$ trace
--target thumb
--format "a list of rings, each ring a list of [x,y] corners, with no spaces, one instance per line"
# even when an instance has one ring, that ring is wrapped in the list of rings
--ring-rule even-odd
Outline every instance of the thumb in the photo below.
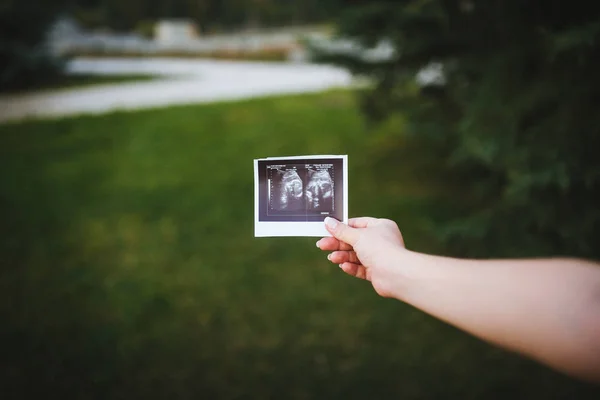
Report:
[[[359,238],[359,230],[351,227],[328,216],[325,220],[325,224],[328,231],[337,239],[354,246]]]

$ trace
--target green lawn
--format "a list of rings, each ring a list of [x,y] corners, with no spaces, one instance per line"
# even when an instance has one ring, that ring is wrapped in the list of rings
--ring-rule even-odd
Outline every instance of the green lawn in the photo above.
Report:
[[[277,399],[426,398],[486,399],[525,398],[597,398],[598,392],[517,357],[495,349],[398,302],[377,297],[367,283],[345,276],[316,249],[313,238],[253,239],[253,158],[297,154],[350,154],[350,213],[390,217],[399,221],[409,248],[426,251],[442,251],[429,230],[431,218],[452,214],[452,189],[425,177],[444,170],[425,152],[403,151],[402,120],[368,131],[350,94],[341,91],[321,94],[56,120],[0,125],[0,301],[2,370],[0,392],[7,398],[123,399],[206,399],[273,398]]]
[[[45,83],[41,86],[27,88],[14,91],[13,93],[22,93],[64,89],[69,89],[93,86],[99,85],[116,84],[135,82],[140,82],[158,79],[157,76],[145,74],[103,75],[74,74],[62,76],[54,80]]]

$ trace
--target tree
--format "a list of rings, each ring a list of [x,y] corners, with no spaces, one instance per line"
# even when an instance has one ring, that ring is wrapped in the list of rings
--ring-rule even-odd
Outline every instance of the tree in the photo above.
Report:
[[[390,40],[397,50],[397,57],[379,62],[366,62],[356,57],[338,57],[337,61],[374,80],[377,84],[363,96],[364,109],[371,117],[380,121],[399,112],[407,117],[406,129],[409,145],[427,149],[443,167],[432,174],[442,174],[462,187],[462,198],[466,210],[460,218],[440,222],[436,228],[454,254],[476,256],[519,256],[553,254],[600,257],[600,157],[596,154],[600,148],[600,76],[597,72],[600,64],[600,8],[597,4],[576,0],[566,5],[562,1],[472,0],[405,0],[401,1],[349,1],[340,22],[340,33],[368,46],[382,39]],[[415,75],[431,62],[443,66],[444,84],[415,85]]]
[[[334,16],[339,10],[341,0],[185,0],[134,0],[127,2],[116,0],[72,0],[75,6],[75,14],[83,25],[90,28],[99,27],[108,27],[118,30],[131,30],[141,21],[165,18],[191,18],[197,21],[204,29],[221,28],[237,29],[250,26],[280,26],[292,23],[296,24],[309,23],[326,20]]]
[[[52,57],[45,45],[45,39],[48,29],[64,6],[64,2],[60,1],[45,2],[41,4],[33,0],[4,0],[0,8],[0,64],[2,68],[0,72],[0,92],[13,89],[32,86],[45,80],[53,79],[61,72],[62,62]]]

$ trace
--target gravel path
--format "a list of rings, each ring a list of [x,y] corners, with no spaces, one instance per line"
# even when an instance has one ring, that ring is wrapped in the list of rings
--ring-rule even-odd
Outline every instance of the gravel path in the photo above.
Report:
[[[338,87],[349,87],[352,82],[351,75],[342,69],[329,66],[301,64],[232,62],[207,60],[144,59],[76,59],[69,66],[70,72],[104,74],[155,74],[162,77],[157,80],[32,93],[16,95],[0,96],[0,121],[11,121],[34,117],[58,117],[81,114],[98,114],[118,110],[130,110],[160,107],[179,104],[203,103],[243,99],[271,95],[315,92]]]

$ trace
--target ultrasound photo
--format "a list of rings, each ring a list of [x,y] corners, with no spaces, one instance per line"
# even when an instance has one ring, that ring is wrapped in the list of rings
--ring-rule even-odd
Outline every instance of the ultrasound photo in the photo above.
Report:
[[[322,223],[325,217],[331,217],[341,220],[347,218],[347,204],[345,182],[347,171],[346,156],[308,156],[302,157],[278,158],[255,160],[256,202],[256,222],[289,222]]]
[[[303,217],[310,214],[316,214],[327,216],[335,214],[335,184],[333,178],[335,174],[334,164],[307,164],[303,165],[283,164],[267,165],[268,204],[267,215],[296,216]]]
[[[309,210],[333,212],[334,210],[334,194],[335,184],[332,176],[335,176],[333,166],[325,165],[315,166],[308,170],[306,191],[305,192],[305,196],[307,203],[307,207]]]
[[[304,183],[298,172],[297,167],[290,167],[289,169],[285,166],[274,166],[268,167],[269,181],[269,209],[274,212],[291,211],[302,211],[305,209],[304,196]]]

